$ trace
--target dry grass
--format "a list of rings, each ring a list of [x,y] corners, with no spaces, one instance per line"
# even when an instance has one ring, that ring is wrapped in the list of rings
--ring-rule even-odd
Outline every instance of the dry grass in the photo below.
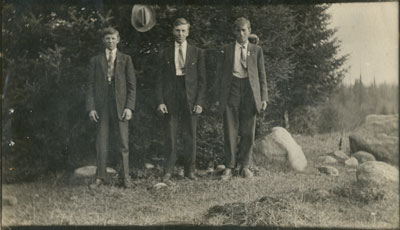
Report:
[[[251,181],[235,178],[227,182],[219,181],[216,176],[208,175],[197,181],[181,180],[177,179],[175,185],[158,191],[151,187],[159,181],[157,173],[147,179],[137,180],[137,186],[132,189],[125,189],[115,186],[106,186],[94,191],[87,188],[88,180],[76,180],[67,175],[61,175],[42,179],[34,183],[3,185],[3,195],[14,195],[18,200],[17,206],[4,206],[2,210],[3,218],[3,226],[24,225],[159,225],[175,224],[217,225],[272,226],[285,226],[296,227],[300,226],[376,228],[394,228],[399,226],[399,208],[398,197],[387,197],[369,203],[358,201],[350,188],[355,181],[355,171],[338,164],[340,175],[335,177],[319,174],[315,168],[318,164],[316,158],[337,149],[340,134],[330,134],[311,137],[294,136],[303,149],[309,162],[307,173],[296,173],[292,170],[284,169],[272,162]],[[326,196],[321,195],[320,190],[328,191]]]

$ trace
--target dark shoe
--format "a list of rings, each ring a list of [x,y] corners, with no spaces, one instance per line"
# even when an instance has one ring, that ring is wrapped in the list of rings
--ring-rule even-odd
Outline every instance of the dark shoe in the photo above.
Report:
[[[90,184],[89,187],[91,189],[95,189],[99,187],[104,184],[104,181],[101,179],[96,179],[94,183]]]
[[[124,187],[130,189],[128,188],[132,188],[134,187],[134,183],[132,181],[130,177],[128,178],[124,178],[123,181],[123,185]]]
[[[195,174],[191,172],[192,173],[188,173],[188,174],[184,176],[190,179],[191,180],[197,181],[195,180],[199,179],[195,176]]]
[[[242,171],[242,176],[245,178],[250,179],[248,178],[253,178],[253,173],[247,168],[243,168]]]
[[[165,182],[166,182],[170,181],[171,175],[171,173],[165,173],[163,177],[162,176],[162,181]]]
[[[223,173],[220,179],[225,181],[231,179],[232,177],[232,170],[230,168],[226,168]]]

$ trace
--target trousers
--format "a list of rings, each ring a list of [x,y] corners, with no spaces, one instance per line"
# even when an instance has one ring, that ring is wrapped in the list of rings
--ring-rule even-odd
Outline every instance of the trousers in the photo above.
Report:
[[[113,84],[109,84],[106,90],[106,96],[104,106],[100,110],[99,117],[99,121],[97,124],[96,146],[97,158],[97,168],[96,175],[98,179],[106,179],[106,165],[108,156],[110,152],[110,140],[114,141],[117,153],[121,154],[122,165],[121,169],[120,174],[122,178],[129,178],[129,158],[128,121],[123,121],[118,118],[115,95],[115,90]]]
[[[249,78],[238,78],[233,76],[229,96],[223,117],[224,129],[224,142],[225,164],[226,168],[235,168],[238,161],[242,167],[248,167],[254,144],[256,121],[256,114],[257,112],[254,98],[250,84]],[[238,145],[238,138],[240,135],[240,141]]]
[[[173,108],[168,108],[170,113],[166,115],[167,125],[168,148],[168,152],[166,157],[165,168],[165,173],[171,173],[175,165],[177,157],[177,136],[178,128],[179,124],[181,124],[183,140],[184,142],[184,169],[186,173],[194,172],[195,168],[196,154],[197,145],[196,144],[196,138],[198,115],[192,113],[188,105],[186,93],[185,82],[185,77],[177,76],[175,89],[174,102],[175,102]]]

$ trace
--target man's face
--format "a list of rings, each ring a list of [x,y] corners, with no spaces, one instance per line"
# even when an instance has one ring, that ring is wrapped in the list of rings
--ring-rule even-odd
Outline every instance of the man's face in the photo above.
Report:
[[[105,43],[106,48],[112,50],[116,48],[118,43],[119,43],[120,40],[118,34],[106,34],[103,39],[104,45]]]
[[[236,40],[239,44],[243,44],[247,42],[250,34],[251,30],[248,26],[247,24],[243,24],[239,26],[237,24],[234,29],[234,34],[236,38]]]
[[[173,32],[173,34],[175,41],[181,44],[182,43],[185,41],[189,34],[189,29],[187,24],[182,24],[184,25],[179,25],[174,27]]]

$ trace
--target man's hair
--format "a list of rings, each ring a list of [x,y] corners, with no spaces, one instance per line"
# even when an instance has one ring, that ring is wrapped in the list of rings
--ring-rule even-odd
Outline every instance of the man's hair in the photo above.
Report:
[[[251,22],[247,19],[243,17],[239,17],[241,18],[237,18],[234,22],[234,27],[237,28],[235,27],[240,27],[244,25],[247,25],[249,29],[251,28],[250,23]]]
[[[107,27],[103,29],[102,32],[102,37],[104,38],[106,35],[111,34],[117,34],[117,35],[119,39],[119,34],[118,30],[117,30],[113,27]]]
[[[188,25],[188,29],[190,28],[190,24],[189,21],[188,21],[184,18],[178,18],[178,20],[177,18],[173,24],[173,28],[177,27],[175,26],[184,25]]]

